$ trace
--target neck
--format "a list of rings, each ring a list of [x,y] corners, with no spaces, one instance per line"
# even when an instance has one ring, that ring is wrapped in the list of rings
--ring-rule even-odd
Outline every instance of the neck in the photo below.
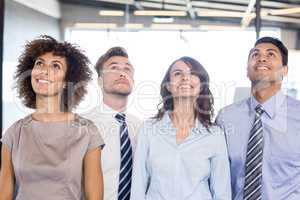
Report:
[[[276,83],[278,84],[271,84],[265,87],[256,85],[252,85],[251,92],[252,94],[256,99],[259,103],[263,103],[273,96],[279,91],[280,91],[281,87],[281,82],[280,84]]]
[[[114,110],[120,112],[124,112],[126,109],[128,99],[127,95],[126,97],[118,95],[103,95],[103,100],[104,104],[105,104],[110,107]]]
[[[174,99],[174,106],[173,115],[177,120],[187,122],[187,121],[192,122],[193,122],[195,117],[194,108],[195,101],[189,98],[183,99],[185,98],[180,98],[182,99]]]
[[[68,112],[62,112],[60,109],[60,98],[55,97],[49,97],[37,96],[36,99],[36,111],[31,115],[37,120],[46,122],[55,121],[66,121],[71,120],[75,117],[74,116],[72,113]]]
[[[60,107],[60,97],[56,96],[49,97],[37,95],[36,98],[36,112],[41,113],[50,113],[48,114],[55,113],[59,113],[61,112]]]

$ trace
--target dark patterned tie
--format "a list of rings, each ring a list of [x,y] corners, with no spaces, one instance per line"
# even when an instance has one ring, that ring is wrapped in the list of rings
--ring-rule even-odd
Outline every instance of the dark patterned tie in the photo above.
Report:
[[[248,142],[246,160],[245,173],[244,196],[244,200],[260,200],[262,197],[261,189],[262,185],[262,172],[263,150],[263,129],[262,125],[261,116],[264,111],[261,105],[258,105],[255,109],[256,111],[254,123],[251,130]]]
[[[131,183],[132,171],[132,148],[130,140],[128,133],[128,129],[127,125],[125,121],[125,114],[121,113],[118,113],[115,117],[120,124],[121,124],[120,129],[120,141],[121,159],[119,179],[118,198],[118,200],[129,200],[130,198]]]

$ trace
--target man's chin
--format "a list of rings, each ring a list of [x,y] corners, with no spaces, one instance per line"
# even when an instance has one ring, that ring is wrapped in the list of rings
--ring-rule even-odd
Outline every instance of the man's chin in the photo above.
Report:
[[[270,87],[271,83],[267,81],[258,80],[254,80],[253,82],[252,80],[252,88],[256,88],[254,89],[258,91],[261,90],[265,89],[269,87]]]
[[[276,84],[281,84],[281,80],[265,79],[260,79],[262,80],[257,79],[255,80],[250,81],[252,82],[252,88],[253,86],[256,90],[260,90],[268,88],[271,86],[275,85]]]
[[[130,95],[131,93],[131,91],[112,91],[111,94],[119,96],[126,97]]]

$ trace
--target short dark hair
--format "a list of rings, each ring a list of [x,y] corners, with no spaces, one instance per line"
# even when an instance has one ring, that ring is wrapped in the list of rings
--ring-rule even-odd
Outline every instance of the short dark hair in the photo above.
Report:
[[[163,105],[159,108],[158,113],[153,117],[159,121],[164,115],[168,111],[173,111],[174,107],[174,103],[172,93],[166,88],[170,82],[170,76],[171,70],[173,66],[176,62],[181,61],[190,67],[193,72],[197,75],[200,80],[201,84],[201,89],[196,101],[195,116],[207,129],[209,126],[213,125],[212,119],[214,114],[213,103],[214,105],[214,99],[209,87],[209,83],[210,81],[209,76],[207,72],[203,66],[195,59],[190,57],[184,56],[174,61],[169,67],[161,83],[160,88],[160,94],[163,102],[159,103]]]
[[[62,98],[61,111],[71,111],[74,107],[78,105],[83,98],[87,91],[87,84],[91,77],[92,73],[89,67],[90,62],[88,58],[84,55],[82,50],[77,46],[67,42],[59,42],[53,38],[47,35],[43,35],[38,38],[34,40],[30,41],[26,43],[23,53],[19,56],[17,68],[15,75],[16,83],[16,87],[18,91],[19,96],[22,100],[23,104],[27,107],[32,108],[36,108],[36,95],[32,87],[31,80],[31,73],[37,58],[47,53],[52,53],[56,56],[60,56],[66,58],[67,68],[65,76],[66,87],[63,90],[62,94]]]
[[[118,47],[113,47],[111,48],[104,54],[99,58],[95,66],[95,69],[99,77],[101,76],[101,72],[103,68],[103,64],[112,57],[117,56],[125,57],[128,58],[128,54],[125,48],[116,46]]]
[[[256,41],[254,46],[257,46],[258,44],[265,43],[270,43],[274,45],[279,49],[281,54],[283,66],[284,65],[285,67],[288,63],[288,50],[286,46],[278,39],[273,37],[263,37],[261,38]]]

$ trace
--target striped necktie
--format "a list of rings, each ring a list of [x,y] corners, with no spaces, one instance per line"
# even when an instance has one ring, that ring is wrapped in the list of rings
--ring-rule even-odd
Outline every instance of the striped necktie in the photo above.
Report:
[[[118,200],[129,200],[130,198],[131,183],[132,169],[132,148],[130,140],[128,133],[128,129],[127,125],[125,121],[125,114],[121,113],[117,113],[115,117],[120,124],[120,149],[121,153],[120,154],[121,156],[119,180],[118,195]]]
[[[244,196],[244,200],[260,200],[262,197],[261,189],[262,185],[262,172],[263,150],[263,128],[261,118],[261,116],[264,111],[261,105],[258,105],[255,109],[256,113],[254,123],[251,130],[248,142],[246,160],[245,173]]]

